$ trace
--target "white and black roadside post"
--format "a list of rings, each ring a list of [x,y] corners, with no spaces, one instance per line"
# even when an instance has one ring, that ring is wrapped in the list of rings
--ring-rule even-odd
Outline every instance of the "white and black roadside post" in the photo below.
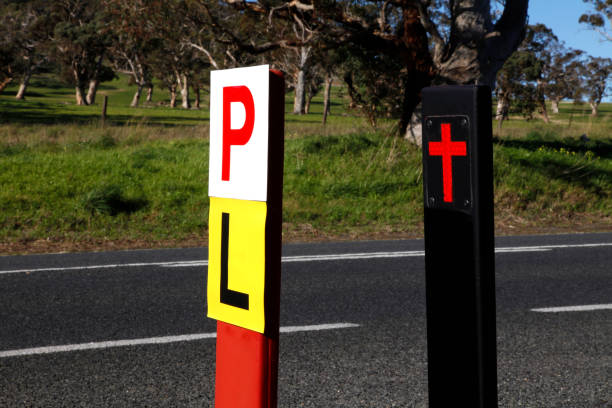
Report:
[[[429,400],[430,408],[461,406],[473,408],[497,408],[497,381],[495,311],[493,194],[491,92],[489,86],[466,86],[445,86],[424,88],[422,93],[423,121],[424,208]]]

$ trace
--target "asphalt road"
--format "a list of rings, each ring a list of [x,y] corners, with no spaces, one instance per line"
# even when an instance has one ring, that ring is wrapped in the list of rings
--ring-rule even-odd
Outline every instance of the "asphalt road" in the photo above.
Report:
[[[205,318],[206,249],[169,250],[0,257],[0,407],[115,406],[212,406],[214,398],[215,322]],[[280,327],[299,326],[301,331],[280,334],[279,402],[280,407],[427,407],[426,334],[423,242],[418,240],[288,245],[284,247]],[[497,238],[496,264],[499,407],[583,407],[612,408],[612,233]],[[532,309],[600,305],[577,311],[536,312]],[[326,323],[352,323],[350,327],[313,331],[308,327]]]

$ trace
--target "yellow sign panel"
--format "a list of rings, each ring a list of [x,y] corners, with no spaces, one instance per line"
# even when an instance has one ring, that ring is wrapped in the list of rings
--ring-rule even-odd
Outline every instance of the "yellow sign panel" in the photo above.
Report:
[[[263,333],[265,326],[264,291],[265,285],[265,229],[267,209],[266,202],[210,197],[209,228],[209,253],[207,298],[208,296],[208,317],[258,332]]]

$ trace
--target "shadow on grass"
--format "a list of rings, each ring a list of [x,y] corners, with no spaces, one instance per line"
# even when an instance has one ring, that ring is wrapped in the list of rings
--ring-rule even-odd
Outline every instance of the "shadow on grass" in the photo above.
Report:
[[[568,165],[567,159],[562,156],[558,157],[541,157],[530,159],[513,155],[511,162],[529,171],[535,171],[543,175],[547,178],[561,180],[573,184],[577,184],[603,198],[609,197],[612,190],[612,170],[603,169],[588,159],[579,159]],[[502,141],[494,138],[494,143],[501,146],[520,149],[534,152],[542,148],[559,152],[563,149],[568,152],[575,152],[585,156],[589,151],[603,160],[612,160],[612,139],[584,141],[577,139],[570,139],[566,141],[556,140],[518,140]]]
[[[560,108],[560,113],[568,115],[577,115],[591,116],[591,107],[587,105],[577,105],[565,106],[561,105]],[[598,112],[598,116],[594,117],[596,120],[599,116],[610,113],[611,111],[608,104],[604,103],[599,106]]]
[[[113,216],[123,213],[130,214],[146,207],[149,203],[145,197],[126,197],[120,186],[116,185],[110,185],[97,188],[88,192],[81,200],[83,209],[92,214],[105,214]]]
[[[561,140],[557,139],[551,140],[544,138],[540,138],[505,140],[494,138],[492,143],[502,146],[523,149],[531,151],[536,151],[541,148],[559,150],[564,149],[584,154],[591,150],[595,155],[604,159],[612,159],[612,138],[583,141],[577,138]]]
[[[94,111],[88,112],[80,112],[76,114],[68,112],[61,112],[62,106],[37,102],[12,101],[0,100],[0,124],[42,125],[75,124],[89,124],[101,122],[101,114]],[[186,117],[178,115],[154,115],[150,116],[140,115],[118,114],[109,114],[106,119],[106,123],[112,125],[128,125],[141,122],[147,125],[156,126],[172,127],[193,125],[194,123],[201,120],[202,124],[209,122],[207,118]]]
[[[34,78],[30,81],[29,87],[32,88],[60,89],[70,89],[71,85],[56,78],[52,75],[46,75],[42,74]]]
[[[610,180],[612,180],[612,171],[608,170],[594,168],[591,166],[569,166],[561,161],[553,160],[535,163],[525,159],[518,159],[516,162],[523,167],[539,172],[550,179],[558,179],[573,184],[577,184],[601,198],[606,198],[610,196]]]

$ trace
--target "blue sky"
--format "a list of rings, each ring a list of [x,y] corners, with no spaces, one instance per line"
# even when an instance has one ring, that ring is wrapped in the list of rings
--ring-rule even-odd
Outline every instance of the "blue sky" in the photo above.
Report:
[[[584,13],[592,9],[582,0],[529,0],[529,24],[542,23],[551,28],[558,38],[571,48],[580,49],[585,51],[592,56],[601,57],[608,57],[612,58],[612,41],[604,41],[600,35],[583,24],[578,23],[579,17]]]

